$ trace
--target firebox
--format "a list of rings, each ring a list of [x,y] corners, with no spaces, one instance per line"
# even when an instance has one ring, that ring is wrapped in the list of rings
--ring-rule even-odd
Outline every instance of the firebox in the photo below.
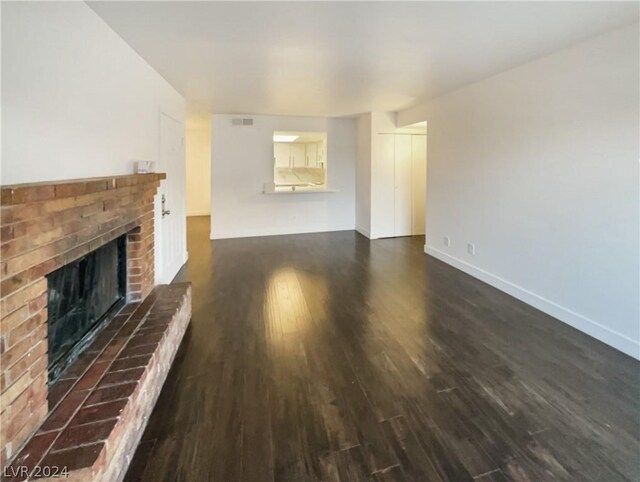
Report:
[[[47,275],[48,285],[48,363],[49,383],[54,382],[69,364],[76,360],[79,355],[108,323],[123,305],[126,297],[126,234]]]

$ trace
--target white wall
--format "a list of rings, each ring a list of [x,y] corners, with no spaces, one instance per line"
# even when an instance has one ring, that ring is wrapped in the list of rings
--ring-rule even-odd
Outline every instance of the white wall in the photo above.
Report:
[[[357,155],[356,178],[356,229],[365,236],[370,237],[371,221],[371,161],[372,149],[371,114],[365,114],[357,118]]]
[[[591,40],[488,79],[399,114],[399,125],[428,120],[427,252],[486,281],[634,357],[640,358],[639,267],[639,81],[639,32],[637,24]],[[476,256],[467,253],[467,243],[476,243]],[[447,249],[443,244],[443,236],[451,236],[452,245]]]
[[[134,173],[134,160],[158,160],[160,112],[164,112],[184,125],[185,113],[185,100],[98,16],[83,2],[3,2],[2,7],[2,184],[8,184],[127,174]],[[184,157],[180,157],[168,171],[176,173],[176,189],[184,199]],[[156,245],[173,246],[184,259],[185,233],[181,234],[182,244],[160,242],[159,216],[157,212],[156,219]],[[184,206],[176,205],[171,207],[173,217],[184,216]],[[166,179],[161,190],[172,180]]]
[[[381,149],[379,133],[392,133],[396,128],[396,114],[388,112],[371,112],[371,118],[372,122],[371,129],[371,137],[372,149],[371,159],[372,171],[371,180],[372,184],[371,191],[371,238],[375,239],[381,236],[382,231],[381,227],[384,225],[385,215],[389,210],[393,211],[394,207],[387,204],[387,197],[382,195],[387,187],[387,183],[381,177],[385,171],[384,155]]]
[[[209,115],[203,118],[187,118],[186,129],[186,203],[188,216],[206,215],[210,214],[211,198],[211,120]]]
[[[2,29],[2,138],[2,183],[7,184],[133,173],[134,160],[157,160],[159,115],[160,109],[184,123],[185,113],[184,99],[101,19],[83,2],[3,2]]]
[[[212,120],[212,239],[355,229],[355,218],[356,119],[268,116],[249,116],[213,115]],[[272,137],[274,131],[326,131],[328,136],[327,188],[338,192],[322,193],[276,194],[263,194],[263,183],[273,182],[273,150]],[[232,126],[231,121],[235,117],[254,118],[254,126]]]

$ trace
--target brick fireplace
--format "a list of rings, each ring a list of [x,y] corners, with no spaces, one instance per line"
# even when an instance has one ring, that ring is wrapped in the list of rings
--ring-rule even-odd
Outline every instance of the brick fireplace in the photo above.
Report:
[[[121,478],[147,417],[151,410],[190,317],[190,287],[154,288],[154,197],[164,174],[155,173],[113,177],[8,186],[1,187],[0,248],[0,354],[1,466],[34,467],[41,461],[52,460],[67,463],[73,479],[107,474],[114,480]],[[87,348],[57,382],[48,384],[47,276],[63,267],[83,258],[119,238],[124,240],[126,256],[125,306]],[[100,435],[90,440],[73,441],[75,431],[83,434],[100,424]],[[120,410],[108,416],[100,411],[111,401]],[[14,471],[13,478],[24,479],[29,476]],[[88,457],[81,448],[88,446],[94,451]],[[77,418],[83,409],[85,419],[79,425]]]

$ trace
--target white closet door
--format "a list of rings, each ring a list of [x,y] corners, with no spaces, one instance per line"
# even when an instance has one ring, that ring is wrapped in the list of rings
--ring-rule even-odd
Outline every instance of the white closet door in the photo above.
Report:
[[[395,159],[394,168],[395,187],[394,206],[394,236],[412,236],[412,140],[410,135],[395,135],[395,141],[394,154]]]
[[[415,235],[421,235],[425,234],[425,217],[426,195],[426,178],[427,174],[426,165],[426,135],[412,135],[412,212],[413,224],[412,233]]]
[[[290,151],[292,163],[291,164],[292,167],[306,167],[306,156],[305,145],[301,143],[290,143]]]
[[[375,233],[376,237],[395,237],[394,219],[395,189],[394,179],[395,175],[395,136],[387,134],[378,134],[379,150],[379,156],[377,169],[378,177],[377,182],[378,186],[377,193],[374,200],[375,208],[374,206],[377,229]]]
[[[275,163],[276,167],[290,167],[290,151],[288,143],[274,143],[274,151]]]

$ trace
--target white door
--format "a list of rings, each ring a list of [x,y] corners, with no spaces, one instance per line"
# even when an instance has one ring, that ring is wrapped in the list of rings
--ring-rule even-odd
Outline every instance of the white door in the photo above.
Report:
[[[306,163],[307,167],[317,167],[317,158],[318,144],[314,143],[306,143]]]
[[[290,167],[290,152],[288,143],[274,143],[274,147],[275,167]]]
[[[412,142],[412,212],[413,222],[412,233],[415,235],[421,235],[425,234],[425,217],[426,195],[426,178],[427,174],[426,167],[426,135],[412,135]]]
[[[291,165],[293,167],[306,167],[306,156],[305,145],[302,143],[290,143]]]
[[[161,181],[155,205],[156,210],[155,221],[155,271],[156,283],[170,283],[186,260],[186,223],[185,200],[185,165],[184,142],[184,125],[166,114],[160,112],[158,172],[166,172],[166,179]]]
[[[394,168],[394,187],[395,191],[394,202],[394,236],[410,236],[412,233],[412,144],[410,135],[395,135],[394,155],[395,159]]]

